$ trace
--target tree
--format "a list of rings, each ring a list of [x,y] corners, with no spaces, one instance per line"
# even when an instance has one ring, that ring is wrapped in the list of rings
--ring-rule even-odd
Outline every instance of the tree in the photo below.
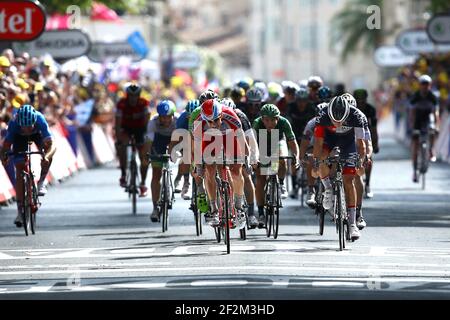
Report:
[[[368,7],[377,5],[382,13],[383,0],[348,0],[344,8],[332,18],[331,23],[333,32],[331,36],[331,45],[342,42],[343,44],[343,48],[341,58],[345,62],[349,55],[357,51],[362,46],[365,52],[369,52],[375,49],[382,44],[384,35],[383,27],[379,28],[371,29],[367,25],[370,15],[367,11]]]
[[[110,8],[114,10],[120,15],[126,12],[136,14],[146,10],[146,0],[77,0],[76,3],[72,0],[39,0],[46,10],[47,14],[61,13],[61,14],[65,13],[68,6],[75,4],[81,8],[83,13],[88,13],[92,5],[92,2],[96,2],[103,3]]]
[[[433,14],[442,13],[449,13],[450,11],[450,2],[447,0],[431,0],[430,2],[429,9]]]

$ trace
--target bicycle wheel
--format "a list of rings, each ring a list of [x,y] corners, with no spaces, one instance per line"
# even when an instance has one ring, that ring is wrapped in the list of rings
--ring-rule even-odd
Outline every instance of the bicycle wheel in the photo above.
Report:
[[[167,186],[168,181],[167,172],[166,170],[163,174],[162,185],[161,187],[163,188],[162,193],[162,197],[161,201],[162,205],[162,213],[161,211],[162,217],[162,232],[166,232],[168,229],[168,200],[169,202]]]
[[[30,215],[31,225],[30,223],[32,233],[34,236],[35,232],[36,220],[36,216],[38,205],[38,195],[37,191],[36,186],[33,182],[32,185],[32,195],[31,200],[32,198],[31,206],[32,210],[31,211],[31,217]]]
[[[247,213],[246,214],[246,224],[245,228],[241,229],[240,230],[240,236],[241,240],[246,240],[247,238],[247,234],[246,232],[248,224],[248,220]]]
[[[303,208],[305,203],[304,199],[305,195],[305,170],[302,168],[301,176],[299,186],[300,184],[301,194],[301,207]]]
[[[22,217],[23,225],[25,232],[26,236],[28,236],[31,229],[31,206],[29,194],[29,177],[26,175],[24,175],[24,182],[23,189],[24,187],[23,198],[23,204]]]
[[[230,201],[231,197],[230,193],[230,189],[228,185],[225,185],[223,189],[224,189],[224,211],[223,209],[225,225],[224,230],[224,238],[227,248],[227,254],[230,254],[230,231],[231,213],[231,209],[229,201]]]
[[[316,210],[316,214],[318,215],[319,219],[319,233],[322,237],[323,236],[324,230],[325,212],[325,211],[321,205],[320,206],[318,205],[315,210]]]
[[[131,162],[130,165],[130,180],[129,193],[131,193],[132,203],[132,212],[135,216],[137,212],[137,164],[134,158]]]
[[[274,239],[278,239],[279,223],[279,210],[281,206],[281,201],[280,188],[278,184],[279,183],[275,183],[275,187],[274,194],[275,195],[274,199],[273,216],[274,221],[273,222],[273,233]]]
[[[266,222],[266,234],[269,239],[272,233],[273,219],[273,214],[272,210],[273,210],[271,206],[270,206],[266,208],[266,216],[265,214]]]
[[[195,222],[196,228],[196,232],[197,236],[200,236],[202,234],[201,225],[201,219],[199,211],[197,205],[196,200],[197,202],[197,188],[194,178],[193,180],[192,189],[191,208],[189,208],[193,211],[194,215]]]
[[[344,225],[343,212],[341,196],[342,196],[341,191],[341,187],[337,188],[336,202],[337,202],[336,208],[337,212],[336,211],[337,217],[338,228],[339,244],[339,248],[342,252],[345,247],[345,234]]]

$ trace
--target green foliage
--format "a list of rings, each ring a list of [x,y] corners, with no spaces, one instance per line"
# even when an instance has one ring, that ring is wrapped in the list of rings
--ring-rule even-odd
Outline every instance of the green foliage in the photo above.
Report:
[[[62,14],[66,12],[67,7],[71,5],[76,5],[80,7],[82,12],[85,14],[89,12],[94,1],[92,0],[76,0],[78,1],[70,0],[40,0],[40,2],[45,8],[47,13],[50,14],[58,13]],[[103,3],[120,14],[127,12],[131,14],[138,14],[141,12],[145,11],[147,2],[146,0],[98,0],[95,2]]]
[[[333,32],[331,38],[330,46],[335,46],[338,42],[343,44],[342,56],[341,57],[343,61],[346,61],[349,55],[355,52],[362,46],[365,52],[369,52],[377,47],[382,43],[383,35],[384,35],[382,26],[381,29],[374,29],[372,30],[367,27],[367,22],[370,16],[367,12],[367,7],[374,5],[378,6],[382,9],[383,0],[348,0],[344,8],[333,17],[331,23]]]
[[[450,1],[446,0],[431,0],[430,2],[429,9],[433,14],[442,13],[449,13],[450,11]]]

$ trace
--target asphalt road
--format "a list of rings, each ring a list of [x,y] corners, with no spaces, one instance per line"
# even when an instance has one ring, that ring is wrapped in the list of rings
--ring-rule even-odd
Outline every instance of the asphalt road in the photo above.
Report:
[[[232,300],[265,299],[450,299],[450,166],[442,164],[433,164],[428,175],[427,189],[423,191],[411,181],[412,172],[407,149],[393,139],[389,130],[384,130],[381,142],[381,153],[376,157],[372,187],[375,197],[365,202],[364,214],[368,224],[359,241],[349,244],[345,252],[339,252],[337,235],[331,222],[327,221],[324,237],[318,236],[318,221],[309,209],[301,208],[298,201],[285,200],[280,223],[280,234],[278,240],[268,239],[264,230],[250,231],[246,241],[240,240],[238,230],[232,233],[231,255],[226,254],[224,245],[216,242],[213,230],[204,224],[202,236],[196,237],[193,213],[188,210],[189,203],[177,197],[174,210],[170,212],[169,231],[162,235],[160,225],[151,223],[149,216],[152,208],[150,198],[139,199],[137,216],[131,215],[131,205],[126,194],[118,186],[119,173],[114,164],[101,168],[82,172],[64,183],[50,189],[39,213],[37,235],[27,237],[13,225],[16,210],[12,207],[0,209],[0,299],[228,299]]]

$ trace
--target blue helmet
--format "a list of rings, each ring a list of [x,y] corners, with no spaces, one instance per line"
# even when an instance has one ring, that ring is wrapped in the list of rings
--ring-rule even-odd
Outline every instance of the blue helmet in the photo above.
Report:
[[[161,116],[169,116],[174,115],[174,114],[176,110],[176,108],[175,103],[169,100],[162,100],[157,106],[157,113]]]
[[[31,126],[35,124],[37,120],[37,113],[33,106],[29,105],[23,105],[18,111],[17,116],[17,120],[19,125],[23,127],[27,127]]]
[[[326,86],[321,86],[323,87],[319,88],[318,95],[319,99],[323,101],[330,99],[332,95],[331,90],[330,88]]]
[[[188,114],[191,114],[196,108],[200,107],[200,101],[198,100],[190,100],[187,104],[185,110]]]

